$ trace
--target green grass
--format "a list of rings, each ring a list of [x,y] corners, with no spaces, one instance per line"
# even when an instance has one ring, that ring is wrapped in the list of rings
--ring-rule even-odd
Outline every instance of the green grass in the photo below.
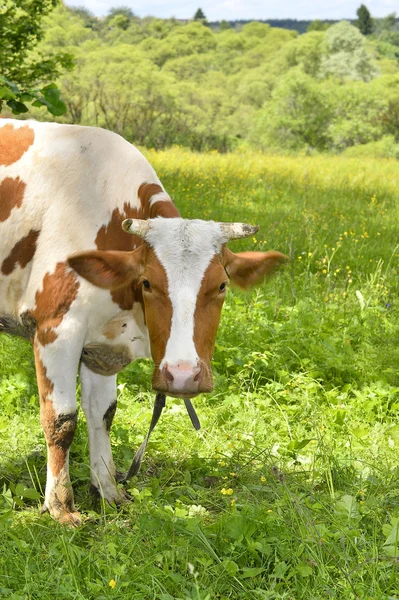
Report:
[[[135,501],[121,509],[94,503],[89,494],[88,443],[82,414],[71,454],[71,473],[77,504],[85,516],[83,527],[72,531],[38,511],[45,479],[45,445],[39,422],[38,401],[31,350],[26,343],[0,337],[2,411],[0,421],[0,597],[15,599],[210,599],[399,599],[399,387],[398,248],[397,162],[249,156],[190,155],[177,149],[149,157],[184,216],[246,221],[262,225],[258,237],[230,245],[234,249],[277,249],[291,255],[290,266],[252,293],[230,292],[224,310],[214,358],[215,391],[194,401],[203,426],[199,434],[193,430],[180,400],[168,399],[167,409],[152,437],[141,473],[127,486]],[[149,427],[153,397],[150,388],[151,364],[140,360],[124,371],[119,378],[119,407],[111,434],[117,466],[125,469]]]

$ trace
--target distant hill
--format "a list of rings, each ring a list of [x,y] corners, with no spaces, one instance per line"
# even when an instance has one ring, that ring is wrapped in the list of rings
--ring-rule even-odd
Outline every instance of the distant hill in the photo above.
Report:
[[[247,20],[236,20],[232,21],[226,20],[232,28],[236,28],[244,25],[251,22],[255,21],[268,24],[273,27],[276,27],[285,29],[298,31],[301,34],[306,32],[312,20],[281,19],[269,19],[265,20],[257,19]],[[210,22],[209,20],[208,25],[212,28],[216,28],[220,27],[221,21],[216,21]],[[327,19],[322,22],[331,25],[338,22],[338,20],[329,20]]]
[[[227,20],[221,21],[208,21],[207,24],[211,29],[218,30],[222,24],[228,23],[234,30],[254,21],[268,24],[273,27],[296,31],[300,34],[306,33],[310,24],[314,21],[312,20],[280,19],[269,19],[265,20],[259,19],[250,19],[246,20],[235,20],[231,21]],[[342,20],[320,19],[321,22],[330,25],[332,25]],[[383,19],[374,18],[373,20],[377,26],[379,22],[383,21]],[[356,19],[345,19],[355,26]],[[396,18],[396,29],[399,29],[399,18]],[[190,23],[190,20],[185,21]]]

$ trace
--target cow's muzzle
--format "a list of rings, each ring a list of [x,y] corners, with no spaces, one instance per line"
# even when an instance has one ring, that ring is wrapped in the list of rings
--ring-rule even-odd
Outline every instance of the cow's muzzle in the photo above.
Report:
[[[153,380],[153,388],[173,397],[184,398],[190,398],[204,392],[210,392],[213,388],[213,381],[211,371],[204,362],[199,361],[195,364],[185,361],[181,361],[175,364],[164,363],[161,369],[155,369]]]

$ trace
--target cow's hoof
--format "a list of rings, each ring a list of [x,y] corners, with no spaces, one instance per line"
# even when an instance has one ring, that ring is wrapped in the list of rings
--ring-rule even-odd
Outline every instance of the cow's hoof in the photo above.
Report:
[[[39,513],[43,514],[49,512],[55,520],[63,524],[67,525],[71,527],[77,527],[81,525],[81,516],[79,512],[75,511],[71,512],[67,511],[62,511],[56,510],[53,514],[44,502]]]
[[[132,500],[132,498],[122,487],[118,488],[114,487],[102,488],[100,489],[92,483],[90,486],[90,492],[93,497],[97,499],[101,499],[102,498],[112,505],[113,504],[120,506]]]
[[[64,512],[59,516],[57,520],[62,524],[64,524],[71,527],[78,527],[80,526],[82,522],[81,520],[81,516],[79,512],[75,511],[76,512]]]

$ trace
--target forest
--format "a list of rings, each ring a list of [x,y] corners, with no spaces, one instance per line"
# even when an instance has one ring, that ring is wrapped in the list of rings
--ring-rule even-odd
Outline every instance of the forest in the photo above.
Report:
[[[70,9],[60,5],[43,19],[43,38],[35,50],[36,55],[70,57],[70,66],[61,70],[57,82],[67,107],[63,122],[105,127],[119,133],[137,145],[162,149],[176,144],[197,151],[217,150],[221,152],[247,148],[278,152],[331,153],[357,156],[398,157],[399,153],[399,28],[395,14],[371,21],[373,26],[360,28],[353,22],[323,23],[319,21],[310,24],[305,34],[255,21],[233,27],[226,21],[211,27],[205,20],[179,21],[174,19],[138,18],[128,9],[113,9],[107,17],[99,20],[84,9]],[[35,118],[48,119],[49,115],[42,108],[32,111]]]

